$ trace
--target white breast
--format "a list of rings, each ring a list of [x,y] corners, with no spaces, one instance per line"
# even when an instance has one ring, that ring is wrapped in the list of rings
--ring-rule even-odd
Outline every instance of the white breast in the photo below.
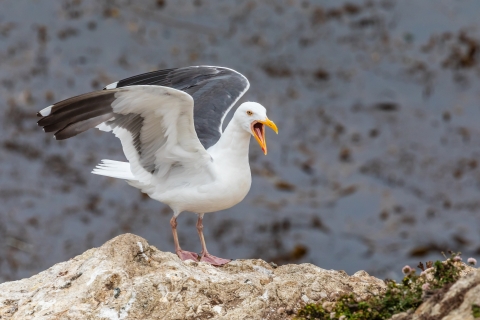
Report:
[[[251,184],[251,174],[248,162],[240,166],[230,166],[223,161],[218,161],[215,165],[216,179],[210,183],[197,185],[191,184],[172,189],[166,192],[152,194],[151,197],[168,205],[174,210],[183,211],[188,211],[198,213],[203,213],[214,212],[227,209],[239,203],[248,194]]]

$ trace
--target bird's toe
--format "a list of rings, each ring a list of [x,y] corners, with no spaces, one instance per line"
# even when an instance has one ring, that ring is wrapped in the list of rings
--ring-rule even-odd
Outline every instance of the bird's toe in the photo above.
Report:
[[[218,266],[222,266],[226,264],[232,260],[228,259],[225,259],[214,256],[210,254],[205,254],[201,259],[200,261],[210,263],[211,265]]]
[[[198,255],[197,253],[181,250],[180,250],[176,252],[178,256],[182,261],[189,260],[198,261],[199,256]]]

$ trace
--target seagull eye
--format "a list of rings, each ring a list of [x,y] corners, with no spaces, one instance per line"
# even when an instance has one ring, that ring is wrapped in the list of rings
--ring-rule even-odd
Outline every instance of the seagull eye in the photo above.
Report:
[[[246,111],[247,115],[252,116],[253,114],[253,112],[251,111],[247,111],[247,113]]]

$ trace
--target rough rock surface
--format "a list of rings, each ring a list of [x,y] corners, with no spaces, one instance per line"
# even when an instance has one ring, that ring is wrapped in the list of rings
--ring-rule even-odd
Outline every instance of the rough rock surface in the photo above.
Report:
[[[0,319],[161,319],[288,319],[302,305],[322,299],[334,300],[340,294],[350,292],[361,298],[378,293],[385,288],[384,282],[371,276],[361,270],[350,277],[343,271],[325,270],[310,264],[286,265],[275,268],[262,260],[236,260],[221,268],[216,268],[204,263],[190,261],[182,262],[175,254],[162,252],[147,243],[146,239],[130,234],[125,234],[112,239],[99,248],[94,248],[68,261],[58,264],[28,279],[0,284]]]
[[[480,307],[480,270],[478,269],[463,277],[450,287],[448,287],[434,294],[426,301],[413,313],[404,313],[395,315],[391,320],[468,320],[479,319],[480,317],[475,318],[472,311],[472,306],[476,305]]]

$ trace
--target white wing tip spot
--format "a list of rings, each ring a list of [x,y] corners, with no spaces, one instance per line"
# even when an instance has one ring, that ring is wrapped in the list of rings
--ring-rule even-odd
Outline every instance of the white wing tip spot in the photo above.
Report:
[[[51,105],[39,111],[40,115],[45,116],[43,117],[48,116],[52,113],[51,112],[53,105]]]
[[[117,88],[118,81],[113,83],[112,83],[106,86],[105,89],[113,89]]]

